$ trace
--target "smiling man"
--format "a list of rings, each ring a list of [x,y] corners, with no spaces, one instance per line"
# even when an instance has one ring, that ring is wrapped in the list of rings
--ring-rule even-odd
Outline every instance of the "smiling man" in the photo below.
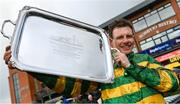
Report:
[[[128,21],[121,19],[123,20],[116,21],[111,25],[109,30],[111,47],[116,49],[117,51],[114,58],[115,61],[114,66],[114,73],[115,77],[113,83],[106,84],[102,84],[78,79],[69,78],[61,76],[57,76],[41,74],[37,73],[29,73],[45,84],[50,88],[63,95],[69,97],[74,97],[87,92],[96,91],[100,86],[101,92],[101,97],[104,103],[148,103],[146,104],[155,103],[165,103],[163,96],[163,93],[168,93],[175,91],[179,86],[179,82],[176,75],[170,70],[166,69],[150,56],[141,54],[136,54],[132,52],[135,43],[134,38],[134,31],[132,25]],[[11,50],[7,50],[3,57],[7,65],[8,63],[10,70],[12,68],[9,62],[8,62],[11,56]]]
[[[146,104],[155,103],[165,103],[163,96],[163,93],[168,93],[177,89],[179,85],[179,82],[175,74],[171,71],[167,69],[166,69],[162,66],[155,60],[151,56],[147,55],[140,54],[136,54],[132,52],[135,43],[134,36],[134,31],[132,26],[131,23],[123,19],[122,20],[116,21],[110,26],[109,27],[109,31],[111,47],[114,48],[118,49],[118,51],[115,56],[114,61],[115,59],[114,70],[115,78],[114,83],[110,84],[106,84],[102,85],[101,90],[103,102],[108,103],[148,103]]]

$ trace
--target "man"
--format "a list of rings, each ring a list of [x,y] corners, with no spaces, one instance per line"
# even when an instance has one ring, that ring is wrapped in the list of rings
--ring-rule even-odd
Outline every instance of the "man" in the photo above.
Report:
[[[102,87],[102,98],[104,102],[109,102],[107,103],[114,102],[136,103],[165,103],[164,99],[163,98],[162,93],[165,93],[170,92],[177,89],[179,85],[177,84],[179,83],[177,78],[175,74],[169,70],[165,69],[153,58],[148,55],[136,54],[135,55],[132,51],[135,43],[134,38],[134,31],[132,25],[128,21],[124,20],[119,20],[121,21],[116,21],[111,25],[109,30],[110,32],[110,41],[112,48],[116,48],[120,51],[116,55],[115,60],[117,64],[114,65],[115,80],[113,84],[107,84],[103,86]]]
[[[179,84],[177,77],[173,72],[163,67],[153,58],[148,55],[136,54],[132,52],[135,43],[134,38],[134,31],[132,25],[128,21],[121,19],[123,20],[116,21],[111,25],[109,31],[111,47],[119,50],[115,56],[114,72],[115,76],[114,83],[104,84],[93,82],[87,81],[83,81],[79,79],[66,78],[61,76],[54,76],[42,74],[30,73],[35,77],[43,82],[48,86],[56,91],[56,92],[64,94],[66,96],[76,96],[79,94],[86,92],[90,92],[97,89],[99,85],[101,92],[101,97],[104,103],[165,103],[163,97],[163,93],[168,93],[174,91],[178,88]],[[10,57],[6,57],[11,52],[6,51],[4,59],[5,57],[6,63]]]

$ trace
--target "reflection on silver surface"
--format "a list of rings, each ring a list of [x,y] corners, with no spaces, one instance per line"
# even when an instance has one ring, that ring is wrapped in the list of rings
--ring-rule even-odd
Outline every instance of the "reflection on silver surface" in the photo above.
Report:
[[[82,76],[85,72],[87,76],[91,76],[97,73],[97,77],[103,77],[105,73],[104,70],[100,70],[92,71],[89,69],[107,69],[104,67],[106,67],[104,62],[105,58],[105,54],[103,54],[99,48],[99,40],[101,37],[97,35],[81,29],[71,27],[51,21],[49,21],[40,17],[35,16],[31,16],[27,18],[27,19],[22,33],[21,42],[19,46],[19,54],[18,52],[19,61],[26,65],[27,65],[44,68],[45,69],[55,69],[52,71],[57,71],[58,73],[61,69],[62,72],[77,74],[82,74]],[[75,71],[75,69],[77,70],[79,71]],[[91,53],[91,55],[88,54]]]

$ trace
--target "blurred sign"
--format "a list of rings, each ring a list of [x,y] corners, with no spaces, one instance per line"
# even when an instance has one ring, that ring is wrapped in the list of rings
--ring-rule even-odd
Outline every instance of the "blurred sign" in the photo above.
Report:
[[[180,36],[178,37],[177,37],[173,39],[168,41],[155,46],[148,49],[144,50],[138,53],[147,54],[151,54],[149,55],[154,54],[156,54],[161,52],[166,51],[173,48],[178,47],[180,42]]]
[[[164,60],[170,59],[176,56],[176,55],[179,56],[180,54],[180,49],[178,49],[178,50],[165,54],[156,58],[157,61],[159,62],[166,61]]]

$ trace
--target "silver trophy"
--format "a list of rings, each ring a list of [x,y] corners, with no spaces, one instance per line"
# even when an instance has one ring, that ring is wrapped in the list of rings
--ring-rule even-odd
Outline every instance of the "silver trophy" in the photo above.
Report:
[[[20,12],[16,23],[13,23],[10,20],[6,20],[3,25],[1,31],[4,36],[10,39],[12,54],[11,62],[12,62],[14,66],[22,70],[33,72],[49,74],[61,76],[65,76],[74,78],[78,78],[88,80],[105,83],[111,83],[113,80],[113,68],[111,54],[110,46],[109,44],[107,35],[103,29],[94,26],[78,21],[43,10],[37,8],[25,6]],[[12,36],[5,35],[4,29],[7,23],[11,23],[14,24],[15,28]]]

